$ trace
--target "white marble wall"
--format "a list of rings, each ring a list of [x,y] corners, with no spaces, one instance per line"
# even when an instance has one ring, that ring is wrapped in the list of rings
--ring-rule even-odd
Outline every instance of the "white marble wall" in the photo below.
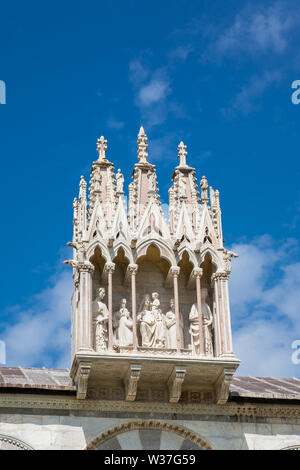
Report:
[[[65,450],[72,449],[82,449],[103,432],[129,421],[131,419],[94,417],[38,415],[22,414],[0,414],[0,435],[7,435],[20,440],[35,449]],[[167,422],[184,426],[200,436],[215,449],[232,449],[236,450],[255,449],[275,450],[291,446],[300,445],[300,424],[285,424],[283,420],[274,418],[263,424],[255,423],[236,423],[221,421],[211,421],[184,420],[172,421],[164,420]],[[128,432],[128,440],[125,433],[122,437],[122,443],[128,441],[128,449],[133,447],[130,443],[132,436]],[[170,439],[175,439],[170,434]]]

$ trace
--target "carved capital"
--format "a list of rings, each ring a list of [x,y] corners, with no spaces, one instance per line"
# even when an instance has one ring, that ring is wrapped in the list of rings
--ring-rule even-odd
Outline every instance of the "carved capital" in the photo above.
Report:
[[[186,367],[182,366],[175,366],[171,375],[168,381],[169,397],[169,402],[172,403],[177,403],[179,400],[181,395],[182,385],[183,382],[185,378],[186,372]]]
[[[131,364],[124,379],[125,389],[125,397],[126,401],[135,401],[136,398],[138,382],[140,378],[141,366],[140,364]]]
[[[77,389],[77,399],[85,399],[87,394],[88,380],[92,364],[91,362],[87,362],[83,361],[85,362],[80,362],[77,371],[75,378],[75,381]]]
[[[129,264],[128,266],[128,270],[131,276],[132,275],[136,275],[138,270],[138,265],[136,264]]]
[[[228,280],[229,278],[229,273],[227,272],[217,272],[213,274],[211,278],[213,281],[216,280],[220,279],[221,280]]]
[[[108,274],[113,274],[113,273],[115,270],[115,263],[109,262],[107,262],[104,267],[105,272]]]
[[[68,264],[73,266],[73,268],[77,268],[79,272],[86,272],[93,273],[94,269],[94,265],[91,263],[87,261],[83,262],[79,261],[72,260],[68,261],[65,261],[64,264]]]
[[[233,369],[225,368],[220,375],[217,380],[215,384],[215,386],[216,400],[218,405],[223,405],[227,402],[229,395],[229,389],[235,369]]]
[[[199,267],[197,267],[193,269],[192,274],[194,278],[198,278],[199,277],[200,279],[203,273],[203,269]]]
[[[176,277],[178,277],[180,273],[180,267],[176,266],[171,266],[170,271],[171,274],[173,278]]]
[[[86,262],[78,262],[78,263],[77,267],[80,272],[84,272],[93,273],[94,269],[94,265],[92,263]]]

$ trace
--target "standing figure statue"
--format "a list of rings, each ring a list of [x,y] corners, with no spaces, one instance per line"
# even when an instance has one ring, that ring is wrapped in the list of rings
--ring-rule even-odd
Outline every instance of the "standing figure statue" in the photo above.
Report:
[[[152,293],[152,312],[154,316],[156,322],[155,335],[155,346],[158,347],[165,347],[165,331],[162,313],[160,307],[159,295],[157,292],[153,292],[155,293]]]
[[[181,177],[180,179],[179,177],[179,197],[184,197],[185,199],[186,195],[186,181],[185,177]]]
[[[176,321],[175,306],[174,299],[170,299],[170,310],[166,313],[165,318],[165,324],[167,332],[167,345],[166,345],[168,349],[177,349],[177,340],[176,325]],[[182,348],[184,344],[183,327],[183,321],[181,313],[180,316],[180,345]]]
[[[123,174],[122,174],[120,169],[118,169],[116,176],[117,188],[116,186],[117,193],[123,193],[124,178]]]
[[[139,324],[140,333],[142,338],[142,347],[155,347],[155,343],[156,337],[155,335],[156,331],[156,320],[152,310],[150,297],[147,293],[144,298],[142,302],[140,312],[137,317],[137,321]]]
[[[155,173],[150,173],[148,176],[148,185],[149,191],[155,191]]]
[[[199,354],[200,352],[200,345],[199,324],[199,317],[198,312],[197,305],[194,303],[191,308],[189,316],[190,326],[189,333],[190,331],[191,338],[192,350],[193,354]]]
[[[204,342],[205,355],[212,356],[214,355],[213,348],[213,316],[209,305],[206,300],[208,296],[208,289],[204,287],[201,291],[201,305],[203,320]]]
[[[118,318],[119,316],[116,332],[116,339],[119,346],[133,346],[133,322],[130,316],[130,314],[126,306],[126,300],[124,297],[120,302],[120,306],[118,314]]]
[[[96,352],[105,351],[107,348],[108,337],[107,326],[109,314],[107,306],[102,301],[105,296],[105,288],[100,287],[98,291],[98,297],[93,303],[93,316],[96,317],[95,342],[95,348]]]

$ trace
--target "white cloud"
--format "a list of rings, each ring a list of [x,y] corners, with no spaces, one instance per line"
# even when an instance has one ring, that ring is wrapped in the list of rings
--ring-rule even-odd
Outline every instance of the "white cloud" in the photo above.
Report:
[[[285,377],[299,375],[299,366],[294,365],[291,360],[292,351],[291,344],[296,339],[300,339],[300,317],[299,313],[300,297],[300,263],[292,261],[296,246],[294,239],[280,245],[266,235],[248,243],[235,244],[231,248],[239,254],[239,258],[234,260],[232,274],[230,281],[230,294],[234,349],[235,353],[243,361],[237,373],[241,375],[265,376],[269,375]]]
[[[118,120],[113,117],[112,117],[108,119],[106,123],[109,128],[114,129],[120,129],[124,127],[124,122]]]
[[[249,114],[253,111],[258,108],[259,104],[259,99],[268,88],[275,85],[279,83],[282,77],[282,73],[278,71],[268,71],[259,76],[257,74],[251,78],[247,84],[243,86],[232,101],[231,105],[226,108],[222,108],[221,111],[224,116],[228,118],[232,118],[238,113],[245,115]]]
[[[190,45],[181,45],[177,47],[169,53],[169,57],[172,59],[178,60],[185,61],[190,54],[193,50],[193,47]]]
[[[32,298],[29,302],[30,306],[23,310],[19,307],[14,313],[15,321],[1,332],[1,338],[6,342],[6,355],[7,365],[22,366],[26,366],[43,365],[47,367],[70,367],[70,303],[72,288],[72,276],[70,271],[65,271],[56,275],[50,282],[50,286]]]
[[[141,106],[146,106],[146,107],[150,106],[155,103],[163,101],[171,92],[168,79],[162,76],[160,77],[156,77],[152,78],[150,82],[148,83],[139,90],[138,96],[138,100]]]
[[[281,53],[288,47],[288,34],[297,25],[297,13],[284,2],[276,2],[273,6],[267,7],[252,5],[245,8],[236,16],[234,22],[231,26],[219,33],[216,39],[210,47],[209,53],[220,58],[227,56],[245,53],[255,56],[259,53],[264,53],[268,52]]]
[[[169,101],[168,98],[172,94],[171,81],[169,74],[171,69],[164,67],[150,70],[150,67],[146,66],[143,61],[139,59],[134,59],[129,65],[129,79],[133,86],[134,94],[134,99],[135,105],[139,108],[141,115],[141,121],[146,129],[150,129],[155,126],[162,124],[167,118],[170,113],[177,117],[181,118],[186,115],[185,108],[178,103]]]

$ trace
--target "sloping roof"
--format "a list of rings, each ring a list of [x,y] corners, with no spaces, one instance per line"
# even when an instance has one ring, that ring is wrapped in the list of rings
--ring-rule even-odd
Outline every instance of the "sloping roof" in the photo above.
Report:
[[[264,398],[267,399],[296,399],[300,400],[300,379],[296,378],[285,378],[263,377],[243,377],[235,376],[230,386],[230,397]]]
[[[0,388],[18,388],[41,389],[68,391],[75,391],[76,387],[72,383],[68,369],[57,369],[35,368],[11,367],[0,367]]]
[[[41,389],[57,391],[64,391],[75,392],[76,388],[70,378],[68,369],[25,368],[21,367],[0,367],[0,390],[5,388],[28,389]],[[245,377],[235,376],[232,381],[230,388],[230,397],[234,399],[234,397],[249,398],[280,399],[300,400],[300,379],[296,378],[253,377]]]

